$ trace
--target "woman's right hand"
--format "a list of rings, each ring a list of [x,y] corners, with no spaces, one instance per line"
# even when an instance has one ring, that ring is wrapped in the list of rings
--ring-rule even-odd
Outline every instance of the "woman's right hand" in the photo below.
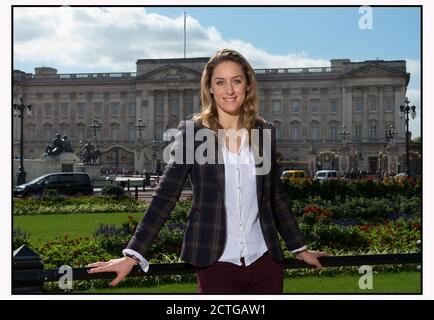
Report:
[[[121,281],[129,274],[136,263],[134,259],[127,257],[123,257],[121,258],[109,260],[108,262],[98,262],[92,263],[86,266],[92,268],[87,272],[93,274],[93,273],[110,272],[116,272],[117,276],[110,284],[110,286],[115,286]]]

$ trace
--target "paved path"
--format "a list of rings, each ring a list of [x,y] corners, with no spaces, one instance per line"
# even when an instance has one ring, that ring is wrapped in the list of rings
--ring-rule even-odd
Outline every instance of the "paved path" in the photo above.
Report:
[[[139,201],[143,201],[148,202],[152,199],[152,195],[153,191],[140,192],[139,190],[138,195]],[[181,192],[180,199],[181,200],[183,200],[191,196],[192,195],[192,191],[190,190],[184,190]],[[133,190],[131,194],[134,196],[134,192]]]

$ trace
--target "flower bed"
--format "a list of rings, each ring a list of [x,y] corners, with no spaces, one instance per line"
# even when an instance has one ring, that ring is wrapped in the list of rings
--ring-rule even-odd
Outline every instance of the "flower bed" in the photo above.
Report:
[[[333,255],[346,254],[393,253],[417,252],[416,240],[421,239],[421,207],[420,183],[408,180],[400,183],[394,182],[379,184],[373,181],[342,181],[322,183],[310,182],[299,185],[292,185],[287,188],[291,199],[293,211],[305,236],[310,249],[326,251]],[[75,267],[82,267],[91,262],[119,257],[135,230],[139,221],[131,216],[120,227],[101,225],[89,238],[72,239],[64,238],[42,244],[33,248],[43,259],[45,268],[56,268],[65,264]],[[14,199],[14,214],[80,213],[82,209],[87,212],[142,211],[146,210],[146,204],[140,203],[129,197],[116,198],[100,196],[90,197],[51,199],[30,199],[22,200]],[[178,203],[151,248],[146,258],[155,263],[180,262],[179,257],[183,236],[187,222],[187,214],[191,206],[191,200],[187,199]],[[122,285],[148,285],[158,283],[184,281],[193,279],[191,275],[155,277],[125,280]],[[15,230],[13,241],[14,249],[21,244],[28,244],[31,230]],[[101,280],[78,284],[77,290],[91,287],[106,287],[109,282]],[[288,271],[288,272],[307,273],[312,271]],[[337,268],[336,270],[350,270],[347,268]],[[285,250],[285,256],[292,256]]]
[[[135,212],[142,211],[146,208],[146,204],[135,200],[135,199],[129,196],[118,197],[106,196],[82,196],[78,197],[73,197],[39,198],[20,199],[16,198],[13,199],[13,215],[27,215],[50,214],[71,214],[88,213],[111,212]]]

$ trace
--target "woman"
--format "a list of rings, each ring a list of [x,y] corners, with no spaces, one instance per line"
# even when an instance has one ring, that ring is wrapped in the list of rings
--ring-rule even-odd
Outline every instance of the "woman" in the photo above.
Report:
[[[244,57],[236,51],[225,49],[218,52],[209,60],[202,74],[201,83],[202,112],[194,116],[191,121],[181,121],[172,151],[172,156],[177,153],[182,155],[171,159],[147,209],[133,237],[123,253],[124,257],[106,262],[97,262],[89,265],[90,273],[105,272],[117,272],[117,277],[109,284],[114,287],[129,273],[136,263],[146,272],[149,266],[144,257],[179,198],[185,179],[189,176],[193,190],[193,203],[189,216],[180,258],[197,267],[198,292],[203,293],[281,293],[283,288],[282,251],[279,244],[278,233],[282,236],[288,249],[295,254],[297,258],[318,268],[322,267],[317,258],[327,254],[307,250],[304,237],[300,232],[289,205],[289,200],[282,185],[276,160],[275,131],[274,126],[258,115],[258,102],[257,83],[254,71]],[[205,163],[196,159],[188,161],[188,156],[200,154],[198,143],[187,131],[193,128],[195,136],[200,132],[208,137],[206,156],[209,161]],[[262,164],[268,162],[272,165],[260,168],[257,161],[262,153]],[[259,134],[259,144],[254,137],[254,132]],[[212,138],[217,137],[213,152]],[[194,150],[188,148],[189,143],[193,143]]]

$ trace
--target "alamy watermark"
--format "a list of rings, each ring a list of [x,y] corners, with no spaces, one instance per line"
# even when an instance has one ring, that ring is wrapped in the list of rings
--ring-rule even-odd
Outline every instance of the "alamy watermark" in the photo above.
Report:
[[[73,288],[73,270],[70,266],[66,265],[64,265],[59,268],[59,274],[63,274],[62,275],[59,279],[58,284],[60,289],[63,290],[72,290]]]
[[[163,156],[164,162],[170,164],[174,163],[181,164],[224,164],[223,151],[223,146],[230,150],[236,149],[239,141],[241,149],[249,147],[248,130],[246,129],[236,130],[232,129],[228,130],[223,129],[219,129],[217,134],[208,128],[198,129],[195,134],[194,125],[194,121],[187,119],[185,130],[185,140],[181,130],[173,129],[166,130],[163,135],[163,140],[172,142],[166,146],[163,152]],[[251,129],[251,148],[256,168],[256,175],[265,175],[269,173],[271,168],[271,129]],[[195,148],[195,142],[203,142]],[[260,143],[260,136],[262,130],[262,143]],[[263,152],[260,156],[260,148]],[[249,161],[246,157],[243,161]],[[184,147],[184,139],[186,144]]]
[[[373,29],[373,11],[372,7],[368,6],[361,6],[359,9],[359,14],[362,14],[360,15],[358,24],[360,29],[363,30],[369,29],[369,30]]]
[[[359,274],[362,274],[358,282],[359,288],[362,290],[367,290],[365,289],[372,290],[373,288],[373,273],[372,266],[364,265],[359,268]]]

